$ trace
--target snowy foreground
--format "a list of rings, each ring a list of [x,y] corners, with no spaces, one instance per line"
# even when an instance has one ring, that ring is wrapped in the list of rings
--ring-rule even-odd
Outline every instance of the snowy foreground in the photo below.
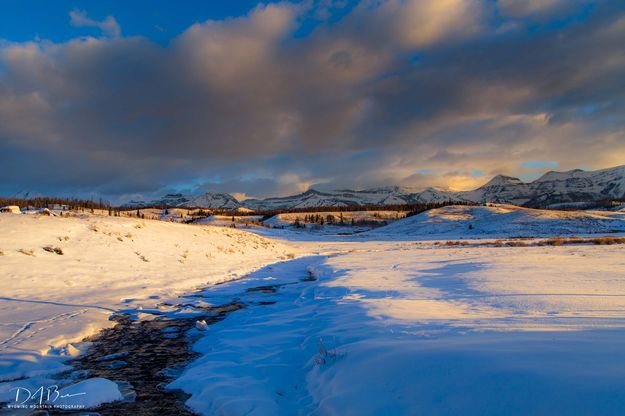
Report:
[[[79,353],[80,345],[75,343],[105,327],[113,324],[108,319],[113,312],[134,311],[149,308],[178,294],[219,282],[239,278],[263,265],[293,256],[292,251],[282,244],[245,232],[224,228],[193,226],[154,221],[108,217],[63,218],[34,215],[20,215],[0,214],[0,275],[2,279],[0,296],[0,379],[13,379],[40,373],[58,371],[66,357]]]
[[[340,246],[338,254],[307,257],[262,270],[245,279],[203,293],[216,304],[260,284],[278,286],[275,293],[247,293],[243,300],[276,301],[273,305],[244,309],[212,327],[195,348],[204,355],[188,367],[181,377],[170,385],[194,394],[187,404],[202,414],[334,414],[338,415],[419,414],[620,414],[625,405],[625,249],[621,246],[614,248],[590,246],[558,247],[522,247],[436,248],[428,244],[400,243],[365,243]],[[310,271],[319,279],[315,282],[298,281]]]
[[[282,230],[257,229],[274,240],[230,229],[111,218],[34,218],[9,215],[0,217],[0,272],[3,277],[1,306],[0,377],[0,401],[9,401],[16,385],[35,389],[61,368],[63,360],[87,347],[79,339],[108,324],[107,317],[114,312],[132,313],[139,319],[149,319],[151,310],[188,316],[194,311],[167,309],[160,304],[168,300],[191,307],[242,302],[247,306],[212,326],[198,325],[189,335],[200,336],[193,348],[202,355],[183,369],[168,386],[192,394],[186,404],[197,413],[225,415],[318,414],[322,415],[513,414],[621,414],[625,406],[625,245],[588,245],[501,247],[489,245],[446,246],[430,240],[435,234],[422,227],[428,238],[419,238],[409,225],[454,214],[450,209],[408,218],[363,235],[336,239]],[[89,379],[78,385],[63,379],[67,392],[89,392],[82,398],[92,405],[121,398],[117,385],[106,379]],[[564,234],[606,232],[608,225],[583,219],[566,225]],[[467,226],[466,221],[444,235],[459,237]],[[63,256],[41,250],[48,244],[62,248]],[[244,278],[207,288],[207,282],[227,281],[239,276]],[[472,231],[484,228],[486,223],[473,219]],[[498,237],[510,226],[501,222]],[[551,225],[544,221],[539,229],[548,230]],[[17,251],[33,250],[34,256]]]

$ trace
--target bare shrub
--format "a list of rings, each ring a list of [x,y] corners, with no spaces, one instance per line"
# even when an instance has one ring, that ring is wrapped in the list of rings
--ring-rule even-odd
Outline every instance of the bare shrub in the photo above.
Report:
[[[189,251],[190,250],[186,250],[181,254],[180,255],[181,259],[180,257],[178,260],[179,263],[184,264],[188,257]]]
[[[550,239],[544,240],[544,244],[554,246],[560,246],[564,244],[565,242],[566,241],[562,238],[554,238]]]
[[[135,253],[141,260],[145,262],[149,262],[149,260],[143,255],[138,251],[135,252]]]
[[[35,256],[35,254],[34,250],[30,249],[18,249],[17,252],[30,256]]]
[[[335,347],[330,350],[326,347],[324,341],[320,337],[318,345],[318,354],[314,358],[314,360],[317,365],[322,365],[326,364],[330,361],[334,362],[339,358],[339,354]]]
[[[526,242],[522,241],[506,241],[505,245],[511,247],[527,247],[528,245]]]
[[[555,246],[577,244],[585,244],[606,245],[621,244],[625,244],[625,237],[611,237],[606,237],[584,238],[580,237],[560,238],[554,238],[542,240],[535,244],[539,246],[548,245]]]
[[[42,248],[44,249],[42,250],[59,255],[63,255],[64,254],[63,250],[60,247],[46,246]]]
[[[591,240],[592,243],[598,245],[606,245],[621,244],[625,244],[625,237],[601,237],[599,238],[595,238]]]
[[[464,246],[469,245],[469,242],[465,241],[453,241],[449,240],[451,241],[446,241],[445,244],[447,246]]]

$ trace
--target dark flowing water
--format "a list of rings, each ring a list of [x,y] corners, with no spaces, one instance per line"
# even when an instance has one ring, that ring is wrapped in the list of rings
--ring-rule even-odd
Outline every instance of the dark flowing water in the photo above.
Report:
[[[176,307],[196,309],[200,314],[186,318],[157,315],[151,320],[133,320],[131,315],[117,315],[111,318],[117,323],[114,327],[103,330],[95,336],[88,339],[92,344],[86,353],[67,363],[74,368],[61,376],[79,381],[94,377],[102,377],[116,382],[126,400],[105,404],[93,410],[65,410],[55,409],[38,411],[35,415],[89,415],[116,416],[195,415],[183,404],[189,396],[180,390],[171,390],[165,388],[182,370],[187,364],[198,356],[190,347],[200,335],[191,336],[189,330],[195,327],[197,321],[202,320],[211,325],[222,320],[230,313],[246,307],[268,305],[275,303],[272,299],[254,301],[244,303],[236,299],[226,305],[205,307],[185,304],[167,305]],[[315,277],[310,274],[296,281],[278,284],[246,288],[245,293],[274,294],[283,286],[304,282],[316,281]],[[185,296],[203,298],[202,293]]]
[[[132,321],[129,315],[120,315],[113,318],[116,322],[116,326],[104,330],[87,341],[93,342],[87,353],[68,363],[74,367],[72,373],[79,375],[78,380],[94,377],[103,377],[119,383],[126,400],[103,405],[92,411],[78,410],[49,410],[47,414],[54,415],[72,414],[140,416],[155,415],[194,415],[194,413],[183,405],[188,396],[181,391],[169,390],[163,388],[174,378],[176,372],[198,355],[189,349],[195,339],[187,335],[187,331],[193,328],[198,320],[204,320],[209,325],[224,319],[228,313],[235,311],[245,306],[241,303],[234,302],[223,306],[200,308],[206,315],[198,315],[191,318],[169,318],[162,316],[146,321]]]

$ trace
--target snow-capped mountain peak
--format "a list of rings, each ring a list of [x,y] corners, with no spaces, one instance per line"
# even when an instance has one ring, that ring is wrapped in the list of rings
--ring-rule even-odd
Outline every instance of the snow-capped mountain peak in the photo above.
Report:
[[[488,182],[481,187],[483,188],[493,186],[498,186],[515,185],[524,183],[518,178],[504,175],[497,175]]]
[[[176,207],[199,208],[226,209],[236,209],[242,207],[238,200],[229,194],[225,193],[214,193],[208,192],[200,195],[185,195],[180,193],[172,194],[168,194],[159,199],[148,201],[129,201],[125,206],[140,207]]]
[[[189,200],[186,205],[189,207],[213,208],[228,209],[236,209],[242,207],[238,200],[229,194],[225,193],[204,193],[204,194],[194,197]]]
[[[169,194],[158,200],[146,202],[132,201],[126,205],[133,206],[174,206],[194,208],[237,209],[243,207],[254,210],[268,210],[327,207],[398,205],[414,203],[438,203],[449,201],[483,203],[490,202],[505,203],[533,207],[545,207],[565,204],[592,203],[603,200],[625,198],[625,165],[591,172],[578,169],[562,172],[551,171],[532,182],[524,182],[518,178],[504,175],[498,175],[476,190],[456,192],[429,187],[419,192],[412,188],[396,186],[380,187],[361,190],[344,189],[331,191],[320,191],[312,188],[302,193],[290,196],[261,199],[249,199],[241,202],[227,193],[208,193],[192,196],[180,194]]]

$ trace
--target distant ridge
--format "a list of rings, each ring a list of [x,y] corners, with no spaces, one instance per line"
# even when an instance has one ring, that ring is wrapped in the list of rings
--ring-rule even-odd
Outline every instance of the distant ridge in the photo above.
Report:
[[[502,175],[497,175],[484,185],[474,190],[455,192],[433,188],[417,192],[410,188],[395,186],[383,187],[361,190],[348,190],[321,191],[310,189],[297,195],[259,199],[249,199],[241,202],[227,193],[207,193],[195,196],[179,194],[169,194],[160,199],[151,201],[130,201],[125,205],[131,207],[154,206],[224,209],[248,208],[254,210],[264,210],[375,205],[398,205],[414,203],[438,203],[448,201],[482,203],[506,203],[529,207],[545,207],[595,203],[604,200],[625,198],[625,165],[593,171],[576,169],[564,172],[551,171],[531,182],[523,182],[518,178]]]

